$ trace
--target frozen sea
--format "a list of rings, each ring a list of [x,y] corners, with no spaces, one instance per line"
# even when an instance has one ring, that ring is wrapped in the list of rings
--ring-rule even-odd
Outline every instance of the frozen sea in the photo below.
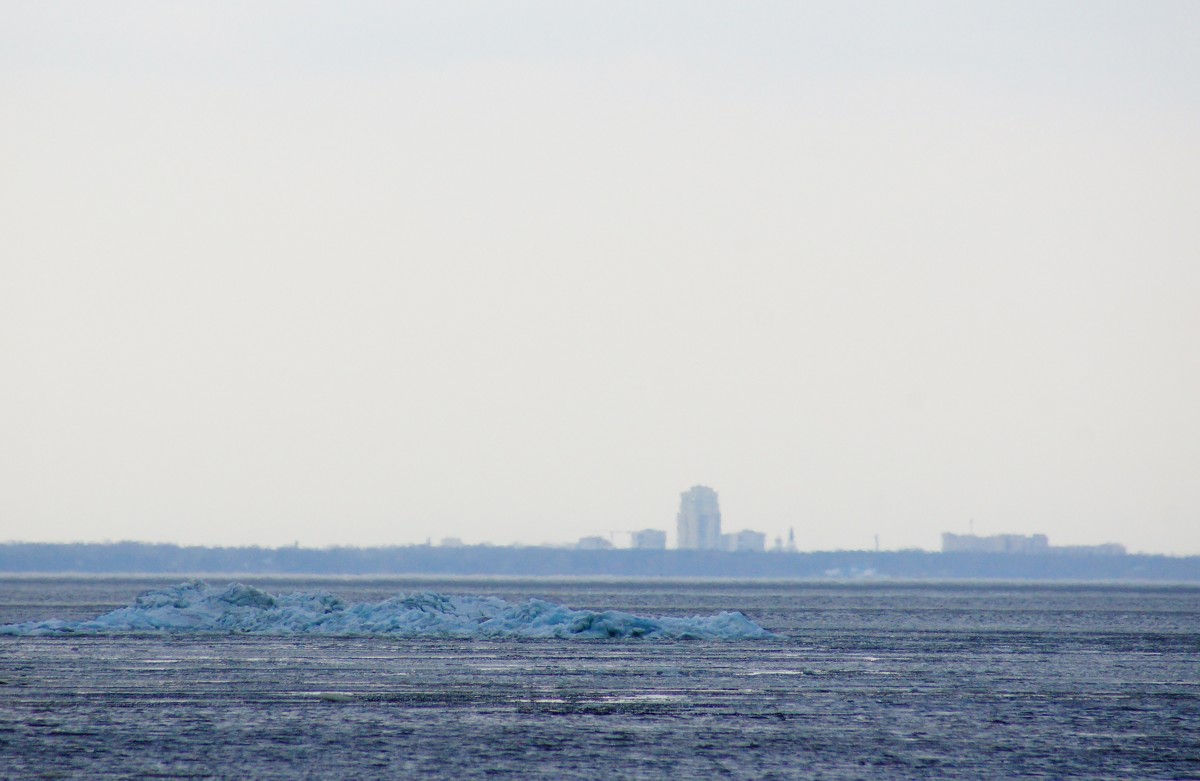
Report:
[[[738,611],[777,636],[757,639],[603,639],[278,635],[179,632],[0,636],[0,778],[590,778],[899,779],[1057,778],[1200,779],[1200,587],[1015,584],[632,582],[628,581],[208,578],[215,587],[237,580],[275,594],[330,591],[349,604],[379,602],[403,593],[428,592],[501,598],[517,605],[534,597],[582,611],[623,611],[641,616],[684,617]],[[183,578],[40,578],[0,577],[0,625],[56,618],[80,622],[128,605],[142,592],[179,583]]]

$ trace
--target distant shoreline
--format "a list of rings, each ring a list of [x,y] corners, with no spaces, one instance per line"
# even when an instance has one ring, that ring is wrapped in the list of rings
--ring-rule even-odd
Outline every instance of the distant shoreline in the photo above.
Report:
[[[800,587],[827,588],[838,590],[907,589],[918,590],[952,586],[958,589],[983,591],[998,588],[1049,590],[1089,589],[1200,590],[1200,580],[1089,580],[996,578],[992,579],[946,578],[939,579],[878,577],[864,578],[747,578],[725,577],[657,577],[572,575],[433,575],[417,573],[369,574],[253,573],[221,572],[176,573],[172,572],[113,572],[93,573],[71,572],[0,572],[0,583],[79,582],[144,583],[148,586],[196,579],[211,584],[243,582],[266,587],[283,588],[298,584],[359,587],[372,585],[391,586],[398,583],[413,587],[439,586],[491,588],[534,586],[554,587],[611,586],[631,588],[675,586],[692,590],[722,590],[733,588],[750,591]]]
[[[473,546],[455,547],[406,546],[361,548],[212,547],[123,542],[116,543],[0,543],[0,573],[11,575],[204,575],[455,578],[542,578],[706,581],[749,582],[794,581],[850,582],[901,581],[1018,581],[1176,583],[1200,582],[1200,556],[1019,554],[1011,553],[945,553],[922,551],[847,551],[764,553],[682,550],[585,550],[562,548]]]

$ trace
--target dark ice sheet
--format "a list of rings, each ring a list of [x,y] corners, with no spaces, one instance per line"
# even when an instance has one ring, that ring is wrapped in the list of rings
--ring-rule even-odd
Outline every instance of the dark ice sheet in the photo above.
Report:
[[[0,639],[0,776],[296,778],[300,777],[607,778],[1200,778],[1200,590],[1184,587],[848,584],[601,584],[558,581],[422,583],[361,580],[347,581],[253,581],[273,592],[327,588],[355,602],[418,589],[524,598],[536,595],[583,608],[675,615],[740,610],[785,639],[734,643],[695,642],[457,641],[419,639],[134,636]],[[0,581],[0,621],[87,617],[127,603],[138,591],[176,579],[4,579]]]

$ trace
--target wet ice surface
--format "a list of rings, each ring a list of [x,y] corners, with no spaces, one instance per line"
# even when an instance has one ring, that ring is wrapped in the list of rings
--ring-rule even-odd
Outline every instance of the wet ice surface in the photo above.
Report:
[[[724,612],[708,616],[649,618],[619,611],[575,610],[560,604],[534,598],[515,603],[493,596],[452,595],[428,591],[394,596],[378,602],[349,603],[327,590],[275,594],[240,582],[217,588],[198,579],[143,592],[128,605],[89,620],[71,621],[56,619],[0,625],[0,635],[31,636],[117,634],[157,632],[178,633],[243,633],[273,635],[378,636],[439,636],[495,638],[618,639],[685,639],[708,640],[761,639],[771,635],[738,612]]]
[[[584,610],[618,609],[648,615],[692,615],[738,610],[785,638],[765,641],[517,640],[152,635],[145,636],[0,637],[0,776],[175,777],[731,778],[1200,778],[1200,591],[1193,589],[968,586],[660,585],[484,582],[418,585],[445,592],[491,593],[513,601],[537,595]],[[49,602],[59,618],[81,620],[120,606],[156,583],[117,581],[0,581],[0,623],[46,618]],[[415,588],[404,581],[318,583],[349,601],[379,600]],[[312,588],[312,581],[266,585],[273,592]]]

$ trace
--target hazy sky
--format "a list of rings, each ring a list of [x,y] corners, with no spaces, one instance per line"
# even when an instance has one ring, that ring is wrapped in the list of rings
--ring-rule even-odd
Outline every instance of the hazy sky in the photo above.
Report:
[[[1200,2],[850,2],[811,3],[267,3],[0,2],[0,540],[134,540],[216,544],[393,544],[457,535],[469,541],[561,542],[613,530],[673,527],[679,492],[700,482],[719,490],[727,529],[795,530],[801,549],[938,547],[941,531],[1048,533],[1053,544],[1123,542],[1135,551],[1200,554]]]

